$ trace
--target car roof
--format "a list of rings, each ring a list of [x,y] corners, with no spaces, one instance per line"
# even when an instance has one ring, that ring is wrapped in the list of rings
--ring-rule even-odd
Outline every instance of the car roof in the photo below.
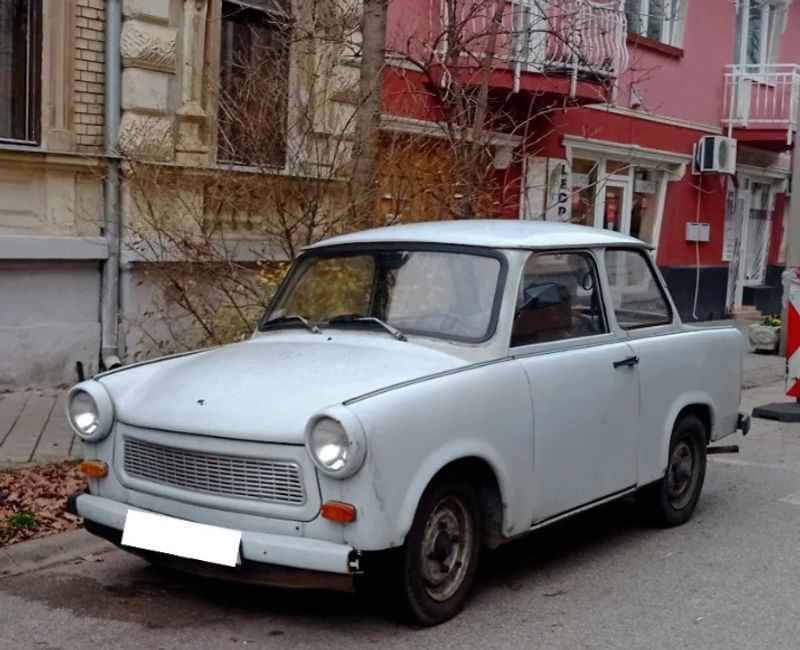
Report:
[[[563,248],[615,246],[633,246],[644,248],[651,247],[638,239],[612,231],[566,223],[512,219],[469,219],[405,224],[367,230],[334,237],[321,241],[306,249],[315,249],[323,247],[377,243],[428,243],[510,249]]]

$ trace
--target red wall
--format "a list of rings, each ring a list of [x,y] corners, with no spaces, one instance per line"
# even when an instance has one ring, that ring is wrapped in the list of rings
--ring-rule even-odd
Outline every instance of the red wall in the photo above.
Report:
[[[724,264],[721,259],[724,235],[725,203],[725,179],[717,175],[707,175],[702,178],[702,194],[699,190],[700,177],[691,175],[691,166],[687,165],[686,173],[681,181],[669,181],[662,222],[657,262],[663,266],[690,266],[696,263],[696,245],[685,241],[686,222],[696,220],[698,196],[700,200],[700,220],[709,223],[711,228],[711,242],[700,244],[700,265],[719,266]],[[706,133],[695,129],[660,123],[593,109],[572,109],[550,117],[547,125],[552,135],[529,146],[529,154],[542,155],[561,158],[567,156],[563,144],[563,135],[567,134],[622,144],[633,144],[638,146],[691,156],[693,145]]]
[[[690,155],[694,144],[707,133],[700,125],[719,127],[723,116],[724,67],[734,61],[736,14],[734,0],[689,0],[682,48],[654,48],[629,41],[629,68],[621,78],[616,98],[617,106],[630,107],[632,85],[641,94],[640,110],[686,122],[686,125],[668,124],[592,109],[571,108],[537,120],[526,144],[526,154],[564,158],[562,135],[567,134]],[[711,242],[699,245],[701,265],[720,267],[724,234],[725,184],[721,176],[703,176],[703,193],[697,187],[699,180],[688,168],[683,180],[669,182],[661,229],[658,263],[664,266],[694,266],[696,246],[685,241],[685,224],[696,218],[698,195],[700,199],[700,220],[711,225]],[[433,36],[438,30],[439,0],[392,0],[389,5],[388,47],[422,56],[429,52]],[[441,120],[442,116],[433,93],[426,89],[423,74],[402,68],[390,68],[385,75],[384,112],[417,119]],[[508,170],[496,172],[498,191],[496,216],[517,217],[519,212],[521,165],[515,164]],[[800,1],[791,5],[786,31],[782,35],[779,63],[800,63]],[[782,233],[785,197],[781,195],[776,203],[769,257],[771,265],[777,262]],[[532,96],[522,94],[519,101],[533,101]]]
[[[698,197],[700,201],[700,221],[710,223],[711,241],[699,244],[700,266],[719,266],[725,264],[721,260],[724,234],[725,196],[726,178],[715,175],[702,176],[702,193],[700,189],[700,176],[693,176],[688,169],[687,173],[681,181],[669,183],[667,197],[663,214],[657,263],[662,266],[693,266],[696,262],[696,244],[685,241],[686,223],[696,219]]]
[[[719,125],[722,114],[722,102],[725,64],[733,63],[735,44],[736,14],[735,3],[731,0],[689,0],[682,47],[669,54],[646,47],[629,45],[629,66],[621,81],[617,102],[624,106],[630,106],[632,84],[638,88],[642,97],[641,109],[658,114],[706,124]]]

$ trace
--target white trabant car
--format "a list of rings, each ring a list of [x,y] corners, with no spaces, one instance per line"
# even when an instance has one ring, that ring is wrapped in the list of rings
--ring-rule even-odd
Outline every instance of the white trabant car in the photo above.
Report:
[[[275,584],[338,589],[377,575],[419,625],[437,624],[459,612],[474,580],[482,548],[491,548],[586,509],[635,493],[664,525],[687,522],[702,492],[708,443],[749,427],[749,418],[739,414],[743,340],[735,327],[697,328],[683,325],[645,243],[613,232],[548,222],[477,220],[395,226],[333,238],[302,251],[251,339],[245,342],[142,363],[96,376],[73,387],[68,402],[69,423],[84,441],[89,489],[71,497],[70,506],[91,530],[154,562],[200,573]]]

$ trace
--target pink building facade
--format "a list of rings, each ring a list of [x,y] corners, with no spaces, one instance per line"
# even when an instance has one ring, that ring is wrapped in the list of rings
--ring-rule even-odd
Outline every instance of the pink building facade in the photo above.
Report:
[[[520,132],[498,134],[498,148],[513,147],[513,156],[499,156],[497,173],[502,180],[496,216],[569,221],[628,233],[650,242],[684,320],[710,320],[733,314],[778,313],[781,306],[785,229],[792,150],[795,144],[800,98],[800,5],[790,0],[510,0],[505,3],[498,58],[491,75],[492,91],[531,116],[542,106],[549,111]],[[394,0],[390,4],[388,45],[398,55],[386,75],[384,109],[387,118],[412,123],[441,120],[440,108],[423,89],[424,83],[402,57],[420,59],[448,46],[435,40],[444,30],[446,10],[460,5],[467,16],[470,5],[486,5],[486,1]],[[697,173],[694,155],[701,140],[707,155],[705,172]],[[560,29],[569,29],[567,38],[558,38]],[[531,27],[538,16],[541,27]]]

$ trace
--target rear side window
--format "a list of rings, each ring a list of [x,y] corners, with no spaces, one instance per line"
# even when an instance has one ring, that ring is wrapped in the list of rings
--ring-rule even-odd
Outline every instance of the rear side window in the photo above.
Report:
[[[532,253],[523,271],[515,312],[511,343],[512,347],[602,334],[607,332],[595,265],[591,256],[584,253]]]
[[[611,249],[606,251],[606,265],[613,308],[620,327],[627,330],[672,323],[672,311],[650,263],[644,252],[637,250]]]

